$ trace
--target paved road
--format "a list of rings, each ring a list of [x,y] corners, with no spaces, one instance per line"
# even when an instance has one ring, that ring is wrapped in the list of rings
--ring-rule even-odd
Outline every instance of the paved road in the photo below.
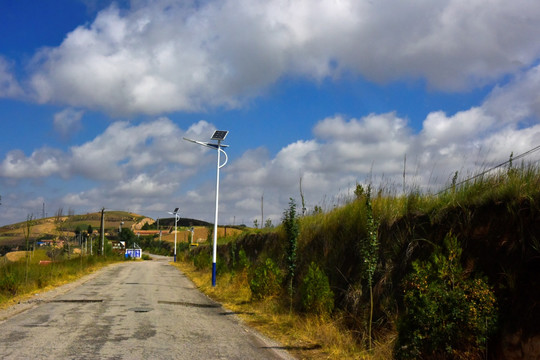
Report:
[[[289,356],[275,344],[268,341],[239,322],[236,317],[198,291],[188,279],[164,259],[157,260],[119,263],[106,268],[82,281],[67,292],[43,297],[41,301],[28,302],[19,314],[11,315],[0,323],[0,358],[5,359],[281,359]]]

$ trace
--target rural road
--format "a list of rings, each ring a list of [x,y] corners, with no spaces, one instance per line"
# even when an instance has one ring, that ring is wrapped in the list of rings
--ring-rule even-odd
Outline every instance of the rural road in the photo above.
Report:
[[[161,257],[152,261],[125,262],[109,266],[65,289],[30,300],[8,315],[0,313],[0,358],[5,359],[292,359],[289,355],[275,344],[244,325],[236,317],[198,291],[189,279],[167,262],[172,258]]]

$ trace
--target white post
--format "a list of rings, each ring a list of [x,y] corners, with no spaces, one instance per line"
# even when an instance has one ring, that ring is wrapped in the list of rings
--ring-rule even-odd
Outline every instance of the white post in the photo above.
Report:
[[[217,245],[218,223],[218,215],[219,193],[219,185],[220,155],[221,149],[220,145],[220,141],[218,139],[218,146],[217,151],[218,155],[217,158],[217,170],[216,185],[215,208],[214,234],[213,235],[213,252],[212,275],[212,286],[215,287],[216,285],[216,273],[217,251]]]
[[[177,252],[177,227],[178,215],[179,214],[175,213],[175,230],[174,247],[174,262],[176,262],[177,255],[176,250]]]
[[[215,210],[215,212],[213,242],[212,282],[212,286],[215,287],[216,285],[216,273],[217,251],[217,241],[218,229],[219,221],[218,223],[219,203],[219,176],[220,168],[226,165],[228,158],[227,154],[222,148],[221,141],[225,139],[225,138],[229,131],[216,130],[212,136],[211,140],[217,140],[217,144],[205,142],[198,141],[190,139],[184,137],[184,141],[185,140],[207,147],[211,148],[216,149],[218,153],[217,160],[216,183]],[[221,151],[225,156],[225,160],[223,164],[221,164]],[[223,145],[223,147],[228,147],[228,145]]]

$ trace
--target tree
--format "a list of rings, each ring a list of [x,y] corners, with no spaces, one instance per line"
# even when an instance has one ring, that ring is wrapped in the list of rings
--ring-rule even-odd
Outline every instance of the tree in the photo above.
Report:
[[[373,211],[371,199],[371,185],[369,185],[365,194],[361,185],[357,185],[357,189],[354,194],[359,198],[365,196],[366,215],[367,221],[366,225],[367,237],[361,240],[359,244],[359,255],[363,262],[361,266],[363,275],[367,281],[369,289],[370,299],[370,310],[368,326],[368,334],[370,349],[372,338],[371,334],[372,330],[373,310],[373,278],[376,268],[378,260],[378,225],[373,216]]]
[[[31,229],[33,224],[33,215],[28,214],[25,226],[23,229],[24,235],[26,242],[26,264],[25,279],[25,283],[29,282],[28,281],[28,270],[30,258],[29,243],[29,238],[31,233]]]
[[[271,228],[273,227],[272,222],[273,221],[269,218],[268,218],[265,223],[264,227],[267,228]]]
[[[119,239],[120,241],[124,241],[125,243],[126,248],[131,248],[135,242],[136,238],[136,236],[131,229],[127,228],[123,228],[119,235]]]
[[[290,198],[288,209],[286,209],[283,215],[283,223],[287,236],[288,245],[287,250],[287,263],[288,271],[287,275],[288,285],[288,291],[290,299],[290,311],[292,311],[292,300],[294,291],[293,287],[293,283],[296,267],[297,253],[296,255],[298,236],[299,238],[299,224],[296,209],[296,204],[294,199]]]

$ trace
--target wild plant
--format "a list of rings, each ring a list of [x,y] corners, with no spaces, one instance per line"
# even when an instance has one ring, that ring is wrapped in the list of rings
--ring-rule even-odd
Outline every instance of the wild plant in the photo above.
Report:
[[[287,237],[287,269],[288,291],[290,302],[290,311],[292,311],[293,295],[294,294],[293,283],[297,262],[297,246],[299,234],[299,223],[296,211],[296,204],[294,199],[290,198],[288,210],[287,208],[283,215],[283,224]]]
[[[471,276],[465,272],[460,262],[462,251],[456,236],[448,234],[444,240],[444,247],[436,246],[429,261],[413,261],[413,271],[404,279],[404,299],[405,311],[400,317],[398,323],[398,338],[395,349],[396,359],[441,358],[477,358],[485,348],[488,336],[494,332],[497,320],[497,310],[496,301],[493,291],[485,279]]]
[[[318,314],[324,316],[330,314],[334,307],[334,294],[330,288],[328,278],[315,262],[311,262],[306,275],[303,279],[299,290],[301,299],[301,303],[303,311]]]

